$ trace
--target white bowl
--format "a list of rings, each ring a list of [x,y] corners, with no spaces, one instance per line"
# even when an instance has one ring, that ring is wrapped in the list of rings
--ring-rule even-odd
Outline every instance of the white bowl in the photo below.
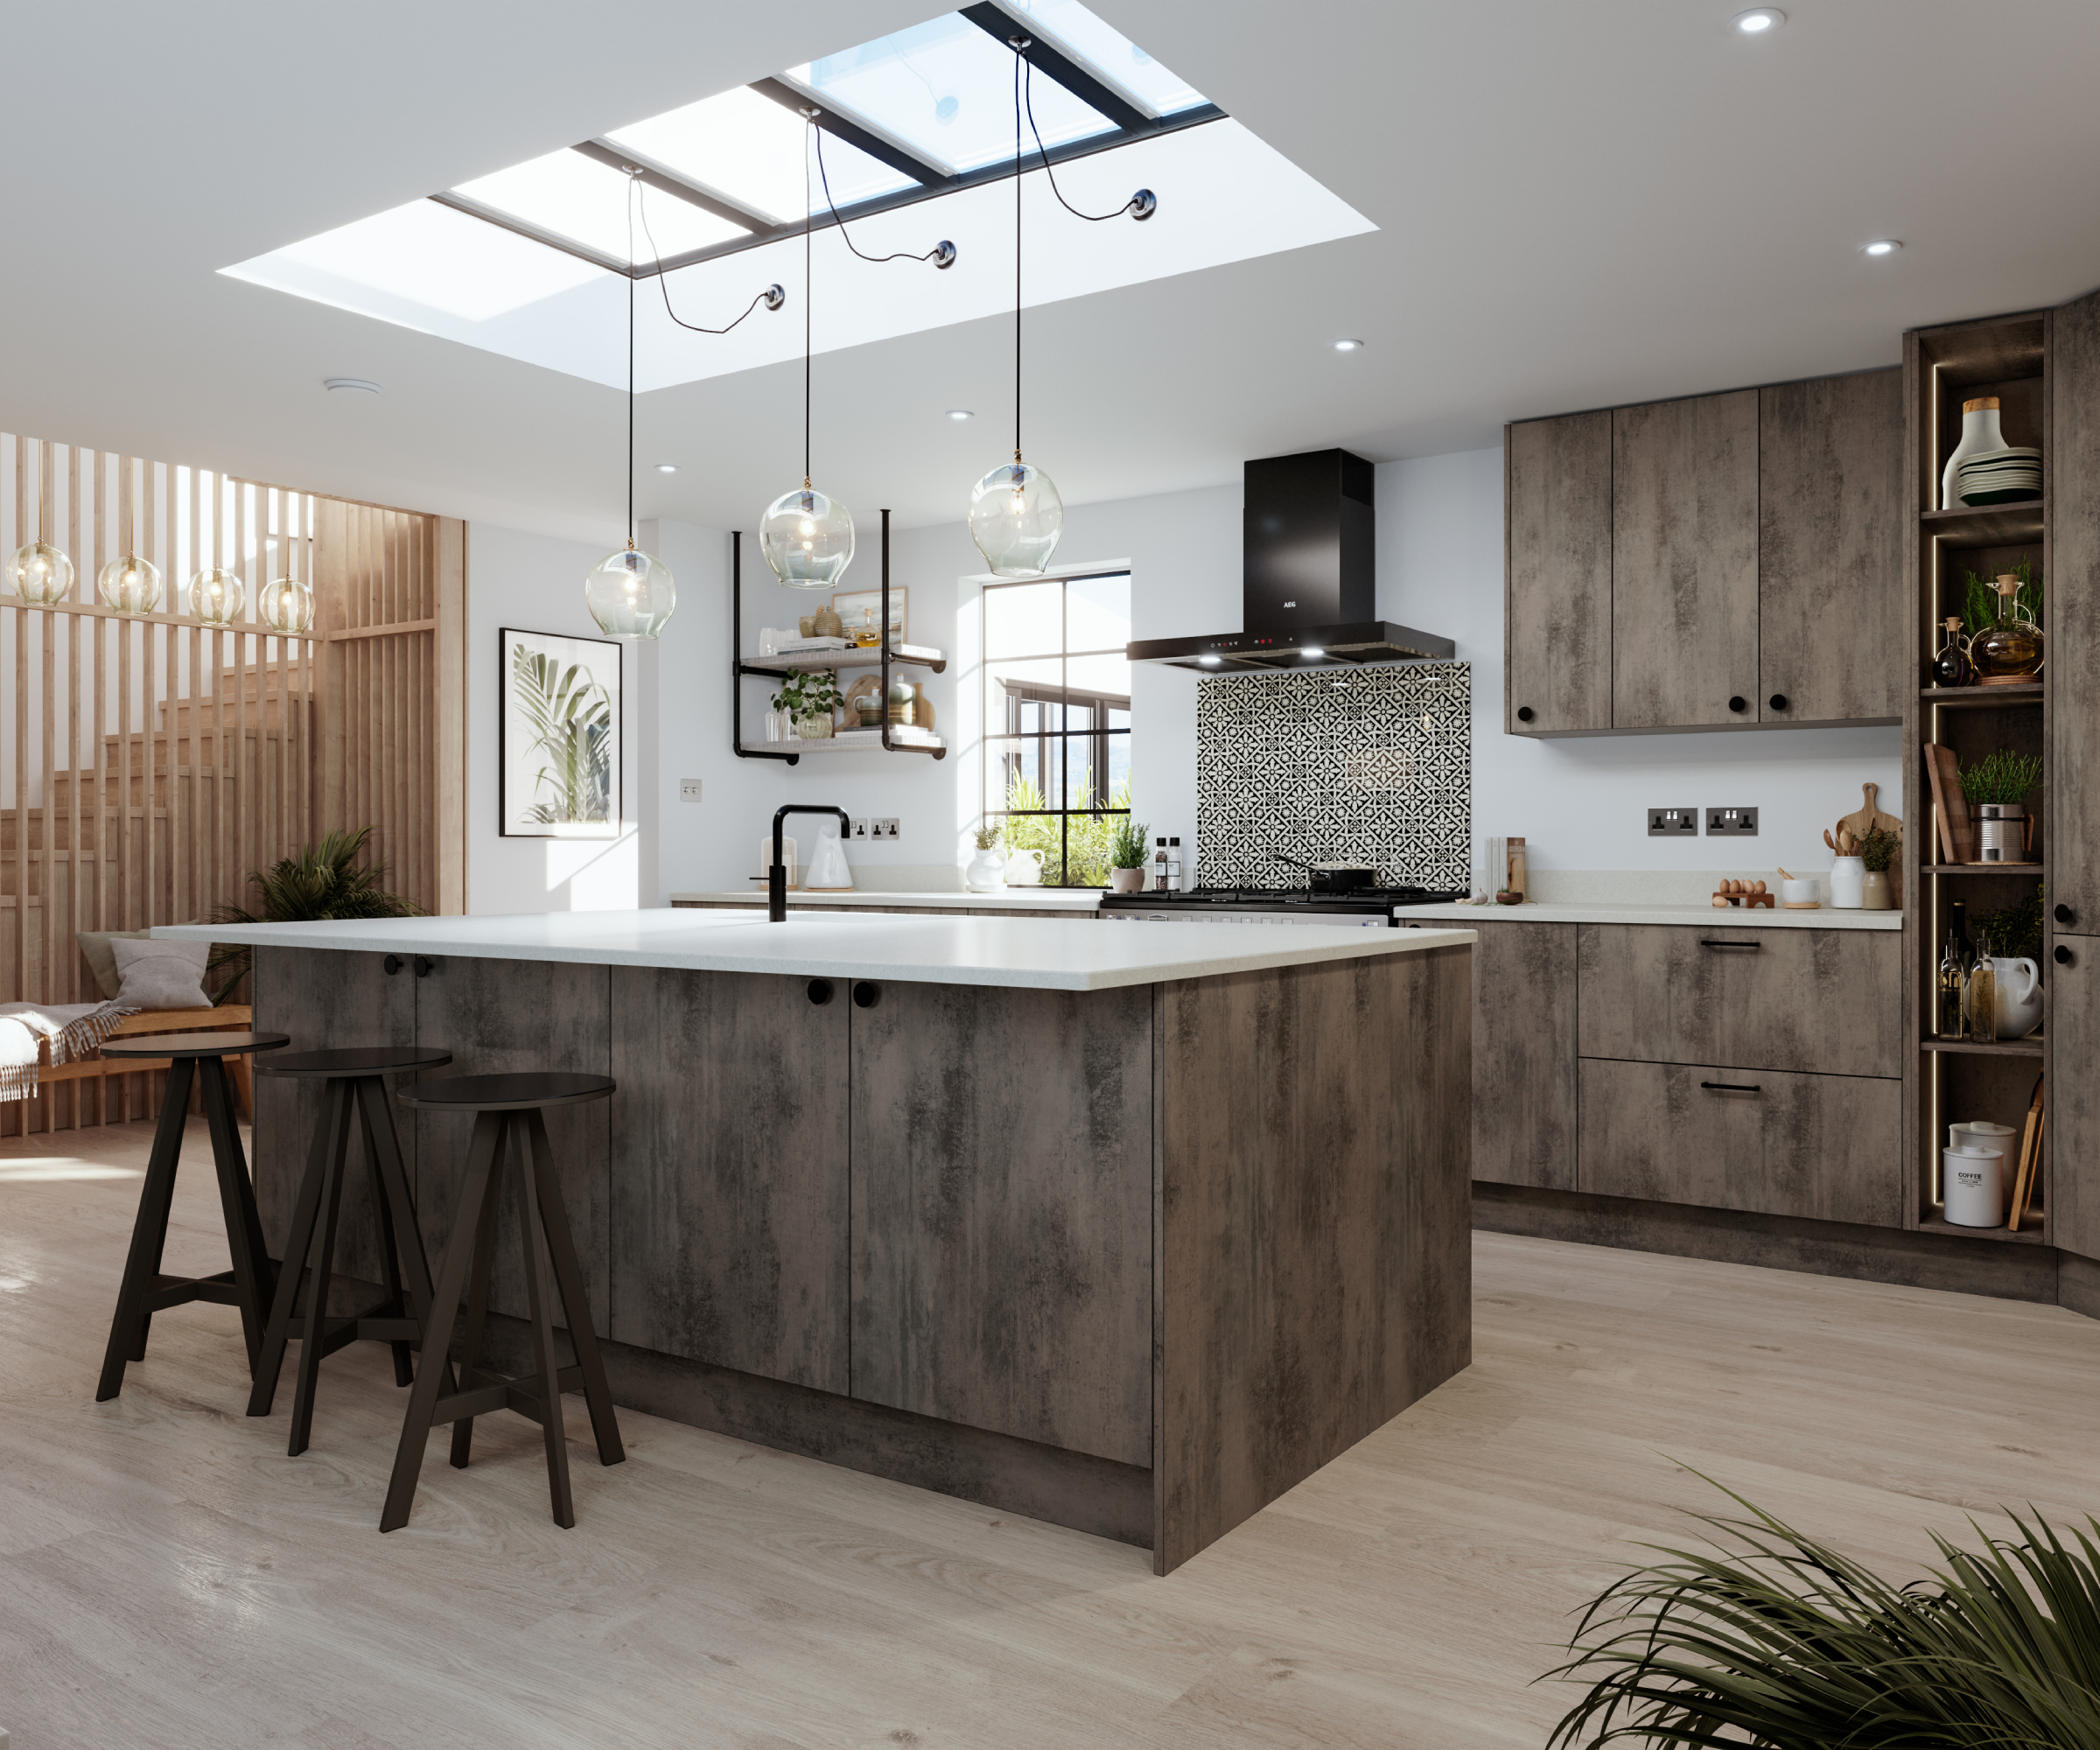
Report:
[[[1788,906],[1817,904],[1820,900],[1820,884],[1813,878],[1782,880],[1782,902]]]

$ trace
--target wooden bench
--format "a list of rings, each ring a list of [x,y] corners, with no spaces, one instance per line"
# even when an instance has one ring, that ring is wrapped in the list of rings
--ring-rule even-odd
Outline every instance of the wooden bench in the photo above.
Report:
[[[111,1031],[108,1037],[224,1030],[248,1030],[252,1026],[252,1006],[230,1004],[200,1009],[142,1012],[122,1019]],[[92,1055],[38,1070],[39,1088],[66,1082],[168,1069],[171,1059],[127,1059],[111,1061]],[[242,1104],[252,1122],[254,1110],[251,1071],[247,1056],[227,1058],[228,1071]]]

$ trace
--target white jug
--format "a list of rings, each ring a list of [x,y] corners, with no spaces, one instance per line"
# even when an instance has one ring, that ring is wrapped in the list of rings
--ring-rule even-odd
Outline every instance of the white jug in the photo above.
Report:
[[[1995,975],[1996,1039],[2001,1041],[2018,1040],[2032,1032],[2041,1023],[2043,1004],[2037,965],[2029,958],[1992,957],[1991,962]]]
[[[1009,853],[1006,860],[1004,878],[1008,886],[1040,886],[1042,852],[1032,850],[1017,850]]]
[[[810,865],[802,885],[805,891],[847,892],[854,890],[854,883],[839,836],[835,832],[822,833],[817,838]]]

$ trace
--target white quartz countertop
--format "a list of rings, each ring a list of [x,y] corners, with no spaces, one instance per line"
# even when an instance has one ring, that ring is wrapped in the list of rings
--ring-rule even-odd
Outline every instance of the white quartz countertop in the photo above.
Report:
[[[409,955],[503,959],[1074,990],[1089,990],[1473,943],[1471,929],[1390,930],[1306,926],[1281,929],[1252,924],[1126,921],[1096,931],[1046,933],[1024,918],[950,918],[796,913],[777,926],[737,910],[666,909],[246,925],[163,926],[153,930],[156,938]]]
[[[1438,924],[1508,921],[1671,925],[1728,928],[1830,929],[1897,931],[1902,928],[1902,914],[1896,911],[1836,910],[1827,906],[1814,910],[1671,904],[1544,903],[1512,906],[1494,906],[1432,905],[1403,907],[1395,915],[1404,925],[1424,920]]]
[[[1018,911],[1094,913],[1099,906],[1102,892],[1094,889],[1002,889],[988,893],[858,890],[844,892],[789,890],[788,905],[863,909],[904,907],[963,911],[999,909]],[[767,900],[764,887],[754,882],[749,891],[677,892],[669,896],[672,902],[696,906],[736,905],[764,908]]]

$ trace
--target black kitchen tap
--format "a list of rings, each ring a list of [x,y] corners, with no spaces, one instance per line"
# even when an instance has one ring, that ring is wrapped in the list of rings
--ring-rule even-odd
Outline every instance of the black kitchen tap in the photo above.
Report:
[[[767,872],[768,913],[769,922],[786,922],[787,872],[783,858],[783,823],[789,814],[835,815],[841,823],[842,836],[850,832],[850,819],[844,809],[833,806],[808,805],[784,805],[776,810],[773,830],[772,861]]]

